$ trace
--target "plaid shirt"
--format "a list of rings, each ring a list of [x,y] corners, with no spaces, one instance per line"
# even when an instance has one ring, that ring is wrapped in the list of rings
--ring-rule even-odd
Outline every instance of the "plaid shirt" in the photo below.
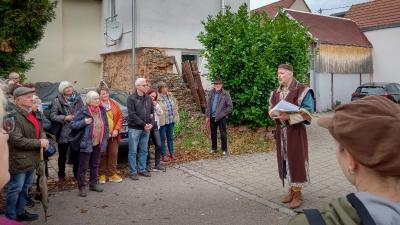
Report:
[[[166,104],[167,110],[167,119],[166,124],[169,124],[174,123],[174,118],[173,107],[173,103],[169,97],[167,96],[163,96],[163,98]]]

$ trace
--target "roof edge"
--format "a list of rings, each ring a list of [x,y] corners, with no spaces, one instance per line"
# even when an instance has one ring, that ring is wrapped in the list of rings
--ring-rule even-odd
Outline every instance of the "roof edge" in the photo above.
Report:
[[[340,17],[325,15],[317,14],[315,13],[302,11],[290,9],[284,8],[283,9],[287,11],[291,11],[300,13],[309,14],[317,16],[327,17],[337,19],[345,20],[354,22],[356,22],[348,18]]]
[[[373,26],[362,28],[360,28],[362,32],[365,32],[378,30],[391,28],[395,28],[400,27],[400,23],[392,23],[394,24],[389,24]]]

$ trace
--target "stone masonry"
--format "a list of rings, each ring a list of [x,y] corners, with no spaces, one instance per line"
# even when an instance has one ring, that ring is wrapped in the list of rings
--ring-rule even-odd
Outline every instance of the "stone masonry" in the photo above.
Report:
[[[150,48],[141,48],[136,50],[136,76],[146,78],[152,87],[156,88],[158,83],[162,81],[168,84],[170,90],[178,100],[180,109],[181,109],[194,113],[200,112],[195,103],[190,91],[179,74],[173,73],[174,61],[174,57],[166,55],[165,50]],[[130,51],[125,51],[116,53],[104,55],[103,74],[104,79],[110,88],[120,89],[131,93],[132,89],[131,62],[132,64],[131,55],[132,55]]]

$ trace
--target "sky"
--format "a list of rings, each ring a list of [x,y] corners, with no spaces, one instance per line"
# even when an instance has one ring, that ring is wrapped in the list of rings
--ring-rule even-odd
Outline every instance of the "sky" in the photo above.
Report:
[[[328,15],[334,13],[348,10],[350,8],[348,7],[347,7],[339,9],[333,9],[334,8],[342,7],[347,6],[351,6],[352,4],[356,4],[364,2],[368,2],[368,0],[305,0],[309,7],[311,8],[312,12],[317,13],[318,9],[323,9],[322,15],[323,14]],[[250,9],[254,9],[277,1],[278,0],[250,0]],[[325,9],[331,9],[333,10],[323,10]]]

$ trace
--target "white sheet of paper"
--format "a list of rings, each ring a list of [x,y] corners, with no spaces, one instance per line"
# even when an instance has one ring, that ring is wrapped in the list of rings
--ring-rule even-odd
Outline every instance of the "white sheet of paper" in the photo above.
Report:
[[[299,112],[300,107],[284,100],[282,100],[271,110],[274,112],[290,112],[294,113],[295,112]]]

